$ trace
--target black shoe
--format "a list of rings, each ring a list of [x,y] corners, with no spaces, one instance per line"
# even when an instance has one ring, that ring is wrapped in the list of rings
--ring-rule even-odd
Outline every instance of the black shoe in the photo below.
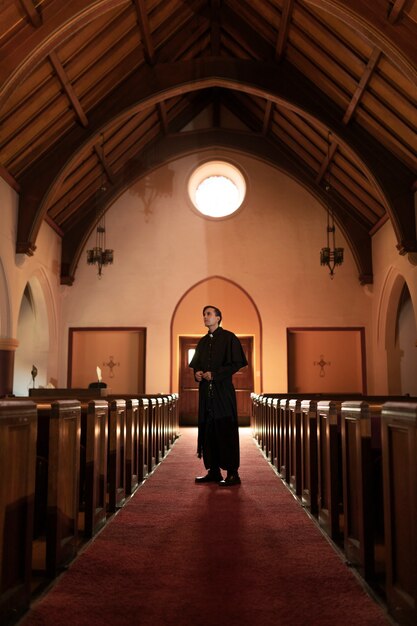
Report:
[[[227,487],[228,486],[232,486],[241,484],[241,480],[237,472],[233,474],[228,474],[227,477],[219,482],[219,486],[223,486]]]
[[[218,483],[222,480],[222,476],[220,472],[212,472],[209,470],[207,474],[205,476],[197,477],[195,479],[195,483],[200,484],[208,483],[213,482]]]

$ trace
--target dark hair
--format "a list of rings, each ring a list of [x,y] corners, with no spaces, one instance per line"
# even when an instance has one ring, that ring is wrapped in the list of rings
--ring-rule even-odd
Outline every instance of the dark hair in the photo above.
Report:
[[[221,311],[217,307],[210,305],[206,305],[203,309],[203,316],[206,309],[210,308],[214,310],[216,316],[220,317],[219,324],[220,326],[222,319],[222,315]]]

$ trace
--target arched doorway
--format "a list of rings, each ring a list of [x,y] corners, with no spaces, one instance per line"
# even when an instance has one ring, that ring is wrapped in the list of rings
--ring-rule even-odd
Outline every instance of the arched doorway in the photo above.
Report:
[[[262,331],[260,316],[256,306],[251,297],[237,284],[230,280],[223,277],[213,276],[198,283],[189,289],[181,298],[174,312],[171,327],[172,364],[171,369],[171,390],[180,392],[180,418],[181,416],[181,386],[183,392],[193,380],[181,380],[182,372],[186,377],[188,351],[206,331],[202,322],[202,308],[209,303],[222,309],[223,319],[223,327],[232,331],[241,338],[248,350],[252,380],[251,384],[252,390],[261,391]],[[242,389],[242,402],[244,402],[244,394]],[[197,414],[192,422],[196,422]],[[242,385],[248,384],[242,380]]]

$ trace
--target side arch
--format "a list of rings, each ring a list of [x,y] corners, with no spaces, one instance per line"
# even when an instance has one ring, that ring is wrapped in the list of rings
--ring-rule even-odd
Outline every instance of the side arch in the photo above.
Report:
[[[13,391],[18,395],[27,395],[29,386],[33,384],[31,380],[31,369],[34,364],[38,371],[34,386],[45,386],[52,381],[56,384],[57,358],[57,319],[55,305],[50,284],[42,269],[37,269],[28,280],[22,293],[17,324],[17,334],[19,345],[15,358]]]
[[[12,328],[11,318],[10,295],[6,275],[3,264],[0,257],[0,337],[4,337],[8,338],[11,336]]]

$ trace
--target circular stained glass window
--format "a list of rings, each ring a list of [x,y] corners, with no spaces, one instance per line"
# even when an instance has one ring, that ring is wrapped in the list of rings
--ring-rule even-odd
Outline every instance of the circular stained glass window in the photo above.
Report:
[[[229,163],[224,161],[210,161],[200,166],[194,171],[189,180],[188,187],[189,195],[194,206],[202,215],[212,218],[221,218],[229,216],[236,212],[241,205],[244,199],[246,191],[246,185],[245,180],[241,172],[236,167]]]

